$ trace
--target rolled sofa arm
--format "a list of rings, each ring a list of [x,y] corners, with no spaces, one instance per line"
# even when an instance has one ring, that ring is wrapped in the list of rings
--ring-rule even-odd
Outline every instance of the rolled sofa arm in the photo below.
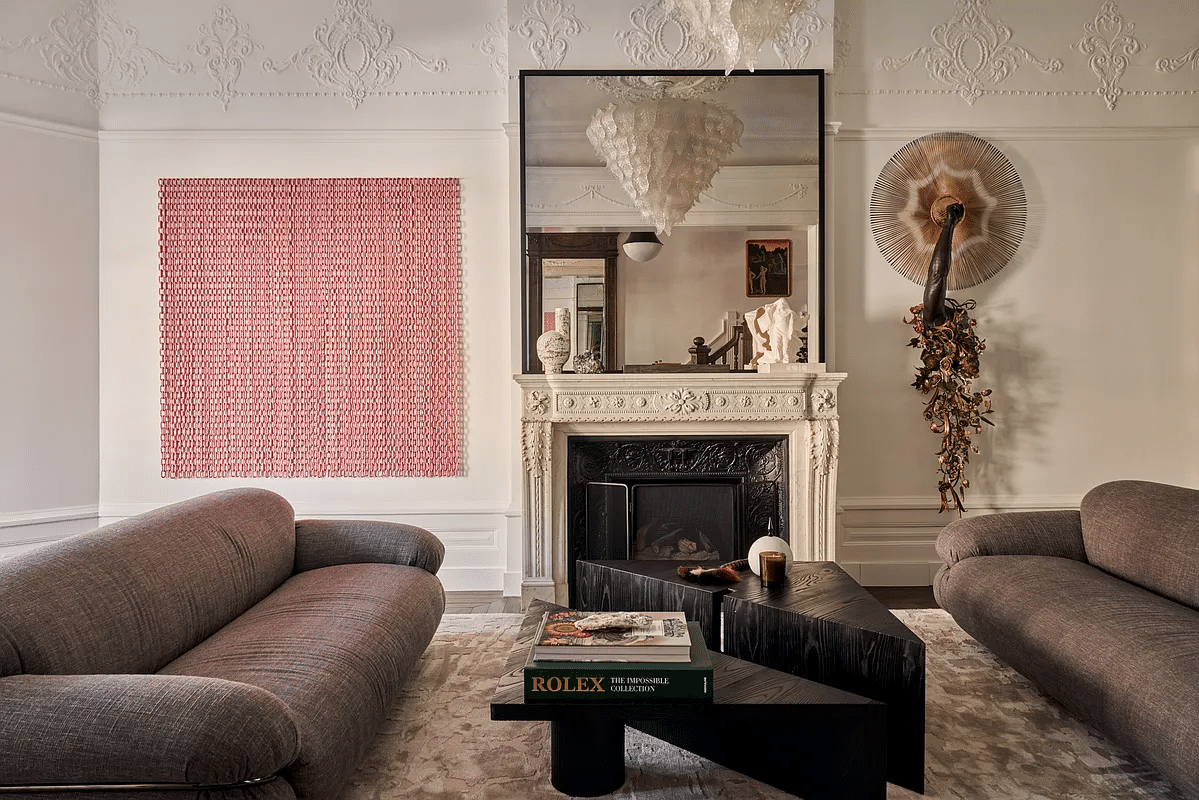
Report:
[[[238,682],[206,677],[167,675],[18,675],[0,677],[0,786],[167,783],[225,785],[271,776],[297,759],[299,752],[299,732],[290,711],[280,699],[263,689]]]
[[[1033,555],[1062,557],[1085,562],[1080,513],[1076,510],[1011,512],[959,519],[946,526],[939,534],[936,543],[937,552],[948,567],[968,557],[1003,555]]]
[[[419,567],[435,575],[442,564],[445,551],[444,544],[434,535],[425,529],[401,523],[364,520],[296,520],[296,550],[294,571],[297,573],[326,566],[357,563],[383,563]]]

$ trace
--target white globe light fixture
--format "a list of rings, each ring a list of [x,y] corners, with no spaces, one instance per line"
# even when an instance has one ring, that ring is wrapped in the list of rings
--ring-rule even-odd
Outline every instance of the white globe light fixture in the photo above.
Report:
[[[623,249],[627,256],[636,262],[648,262],[658,255],[664,245],[654,232],[646,231],[634,231],[629,234],[623,245]]]
[[[809,0],[664,0],[665,11],[678,13],[695,28],[706,32],[713,44],[720,48],[725,55],[726,73],[731,72],[744,59],[746,69],[753,72],[758,54],[765,42],[775,40],[789,25],[792,19]]]

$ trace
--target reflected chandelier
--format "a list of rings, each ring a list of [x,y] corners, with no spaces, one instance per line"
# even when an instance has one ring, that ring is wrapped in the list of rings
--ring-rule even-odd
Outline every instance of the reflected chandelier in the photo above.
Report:
[[[644,217],[654,224],[658,233],[669,234],[674,224],[679,224],[707,188],[724,161],[739,144],[744,126],[734,113],[722,105],[699,100],[695,95],[713,88],[713,82],[699,83],[694,77],[677,82],[667,76],[655,76],[653,89],[643,90],[628,85],[603,87],[625,99],[597,111],[586,131],[590,142]],[[640,90],[642,99],[634,99]]]
[[[753,72],[758,54],[765,42],[775,40],[789,25],[792,19],[810,0],[663,0],[665,11],[681,14],[696,30],[706,31],[711,41],[724,52],[727,75],[744,58],[746,69]]]

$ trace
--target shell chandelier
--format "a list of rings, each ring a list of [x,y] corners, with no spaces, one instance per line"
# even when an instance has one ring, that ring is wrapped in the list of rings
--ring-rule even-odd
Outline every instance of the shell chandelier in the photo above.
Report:
[[[696,87],[691,79],[676,84],[671,78],[660,76],[656,86],[641,99],[631,99],[637,90],[626,87],[612,92],[627,99],[597,110],[586,131],[589,141],[645,218],[654,224],[658,233],[669,234],[673,226],[681,222],[707,188],[724,161],[739,144],[744,126],[740,119],[723,105],[698,99],[695,95],[711,87]]]
[[[807,0],[662,0],[666,10],[681,15],[696,29],[706,31],[712,43],[719,47],[725,55],[726,75],[744,59],[746,69],[753,72],[758,54],[765,43],[773,40],[789,26],[791,20]]]

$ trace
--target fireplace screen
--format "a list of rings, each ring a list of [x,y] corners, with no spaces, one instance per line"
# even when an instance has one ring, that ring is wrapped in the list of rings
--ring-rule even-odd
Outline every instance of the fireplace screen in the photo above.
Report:
[[[634,538],[631,548],[632,559],[678,560],[723,562],[732,559],[735,499],[733,485],[688,483],[684,484],[643,484],[632,487],[632,513]]]

